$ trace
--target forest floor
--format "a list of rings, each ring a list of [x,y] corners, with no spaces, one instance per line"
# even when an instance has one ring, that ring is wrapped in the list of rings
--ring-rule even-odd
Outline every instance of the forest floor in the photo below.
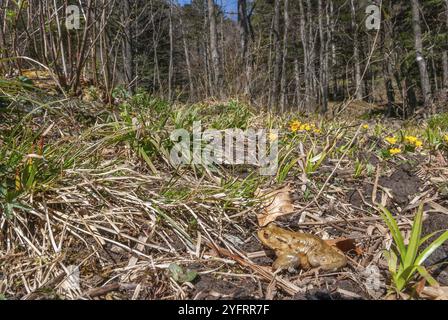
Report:
[[[392,237],[377,208],[382,204],[394,214],[405,237],[409,238],[413,219],[419,204],[424,203],[423,235],[448,228],[448,113],[426,119],[402,120],[361,112],[333,120],[290,114],[281,117],[264,114],[236,101],[173,106],[141,93],[125,99],[114,107],[74,100],[54,101],[39,104],[18,100],[0,110],[0,299],[320,299],[386,299],[392,283],[383,251],[392,245]],[[279,129],[280,134],[270,137],[279,142],[279,169],[275,176],[261,176],[255,166],[225,165],[212,172],[199,166],[173,167],[169,161],[170,133],[176,128],[190,129],[195,120],[201,120],[203,129],[252,128]],[[259,194],[273,192],[284,194],[284,200],[291,209],[275,219],[276,224],[291,230],[314,234],[337,246],[348,258],[348,265],[336,271],[326,272],[318,269],[273,271],[271,267],[276,255],[261,243],[256,234],[268,204]],[[443,288],[448,284],[448,247],[446,242],[424,264]],[[418,298],[436,298],[423,294],[420,289]],[[394,298],[408,298],[412,293],[408,292]]]

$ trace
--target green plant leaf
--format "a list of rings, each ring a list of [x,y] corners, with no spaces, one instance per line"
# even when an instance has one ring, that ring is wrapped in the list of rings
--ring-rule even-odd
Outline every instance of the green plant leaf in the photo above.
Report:
[[[438,233],[442,231],[437,231],[427,235],[420,239],[419,246],[419,247],[421,246],[427,241],[431,238],[435,236]]]
[[[148,166],[154,174],[158,175],[158,171],[157,170],[153,164],[151,160],[143,148],[144,147],[139,147],[139,150],[140,154]]]
[[[403,237],[398,227],[397,223],[392,215],[389,210],[382,206],[380,206],[381,212],[382,210],[381,215],[383,219],[387,225],[390,231],[396,245],[398,249],[400,255],[403,259],[406,255],[406,246],[405,248]]]
[[[388,263],[389,272],[393,275],[395,275],[397,271],[397,264],[398,258],[394,251],[392,250],[390,251],[385,251],[384,254],[386,259]]]
[[[439,284],[428,272],[425,267],[421,266],[416,266],[416,269],[419,273],[430,285],[434,287],[438,287],[439,285]]]
[[[399,273],[400,278],[404,280],[405,283],[409,282],[409,281],[417,270],[417,266],[415,265],[410,265],[403,269],[402,272]]]
[[[422,265],[425,260],[438,248],[446,241],[448,240],[448,231],[445,231],[442,235],[430,244],[416,259],[415,264],[419,266],[420,265]]]
[[[403,262],[405,267],[409,266],[413,264],[418,253],[419,246],[421,235],[422,230],[423,208],[423,204],[421,204],[417,212],[412,226],[411,235],[408,246],[407,245],[406,255]]]
[[[197,272],[192,270],[185,270],[180,266],[177,264],[173,263],[171,264],[170,264],[168,269],[169,269],[172,278],[177,282],[181,283],[190,282],[194,280],[197,276]]]

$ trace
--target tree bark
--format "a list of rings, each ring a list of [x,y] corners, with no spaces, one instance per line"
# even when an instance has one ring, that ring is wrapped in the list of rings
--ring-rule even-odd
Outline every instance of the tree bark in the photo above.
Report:
[[[169,41],[170,45],[169,54],[169,60],[168,81],[168,101],[172,102],[173,100],[173,87],[172,89],[173,81],[173,75],[174,63],[173,59],[174,47],[173,28],[172,9],[172,4],[170,0],[169,7]]]
[[[442,51],[443,76],[443,84],[444,94],[446,97],[448,90],[448,53],[446,49]]]
[[[334,39],[335,30],[334,11],[334,5],[333,0],[330,0],[330,8],[328,18],[329,16],[329,26],[328,30],[329,34],[328,37],[331,44],[331,72],[329,69],[329,74],[332,74],[333,88],[332,96],[334,101],[336,102],[339,89],[338,86],[337,66],[336,51],[336,45]]]
[[[357,25],[358,27],[356,16],[356,11],[355,0],[350,0],[351,8],[351,16],[353,35],[353,39],[354,51],[353,56],[355,72],[355,81],[356,99],[361,100],[363,99],[364,90],[361,72],[361,67],[359,49],[359,38]]]
[[[189,94],[190,100],[194,100],[195,92],[193,80],[192,69],[190,59],[190,55],[188,46],[185,34],[183,20],[181,14],[183,13],[179,13],[179,20],[181,31],[183,45],[185,58],[186,68],[187,66],[187,71],[189,86]]]
[[[214,94],[221,98],[222,96],[223,76],[221,70],[221,64],[219,52],[218,47],[217,34],[216,15],[215,4],[213,0],[208,0],[208,14],[209,22],[210,44],[210,48],[212,61],[213,77]]]
[[[313,19],[312,2],[311,0],[306,0],[307,6],[308,33],[308,43],[309,57],[308,64],[310,77],[311,91],[311,103],[309,107],[310,110],[315,111],[316,102],[317,98],[317,90],[318,86],[316,72],[316,60],[315,62],[316,57],[315,28]]]
[[[326,32],[324,32],[324,27],[323,23],[324,11],[322,7],[322,0],[318,0],[318,21],[319,27],[320,49],[319,59],[320,65],[319,71],[320,87],[320,106],[321,104],[320,111],[322,113],[326,113],[328,108],[328,42],[325,38]]]
[[[414,34],[416,57],[417,62],[419,69],[422,93],[425,107],[429,107],[432,102],[432,95],[430,82],[428,73],[427,68],[426,60],[424,56],[423,50],[422,33],[421,29],[420,18],[419,5],[418,0],[411,0],[412,8],[412,22]]]
[[[442,54],[443,74],[443,88],[444,92],[443,94],[445,98],[447,97],[448,93],[448,43],[445,43],[445,44],[442,50]],[[448,0],[445,0],[446,19],[445,23],[446,27],[445,28],[445,32],[448,32]]]
[[[244,81],[243,85],[244,89],[244,94],[250,96],[250,86],[251,78],[250,80],[251,69],[249,57],[249,23],[247,13],[247,0],[238,0],[238,23],[240,38],[241,61],[242,61],[244,71]]]
[[[304,76],[305,88],[305,104],[308,109],[309,107],[311,95],[311,81],[312,75],[310,72],[310,67],[308,41],[308,36],[306,30],[306,18],[303,4],[303,0],[299,0],[300,18],[299,16],[300,22],[300,29],[301,39],[303,51]]]
[[[286,107],[287,101],[287,74],[286,69],[288,49],[288,37],[289,23],[290,25],[289,18],[289,0],[284,0],[284,24],[283,41],[282,64],[281,87],[281,91],[280,104],[281,112],[284,112]]]
[[[382,69],[387,99],[387,113],[390,117],[394,110],[395,98],[395,94],[393,86],[393,73],[392,68],[391,49],[392,33],[393,35],[391,23],[389,21],[385,21],[384,23],[382,35],[383,51],[383,64]]]
[[[295,98],[296,102],[297,110],[300,110],[301,108],[302,103],[301,98],[301,82],[300,75],[299,62],[297,58],[294,61],[294,69],[295,89]]]
[[[272,90],[271,107],[275,109],[278,107],[279,95],[279,85],[281,70],[282,55],[281,54],[280,31],[280,0],[275,0],[274,9],[273,25],[274,47],[273,77],[272,86]]]
[[[132,83],[134,79],[134,71],[133,60],[134,62],[132,43],[132,25],[130,5],[129,0],[122,0],[123,5],[122,10],[123,8],[122,17],[124,25],[122,46],[123,50],[123,61],[124,79],[129,91],[134,92],[134,87]]]

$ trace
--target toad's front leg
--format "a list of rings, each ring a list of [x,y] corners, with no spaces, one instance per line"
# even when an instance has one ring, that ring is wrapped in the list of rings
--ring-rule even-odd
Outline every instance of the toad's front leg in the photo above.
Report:
[[[306,254],[299,254],[300,265],[302,269],[307,270],[311,269],[312,266],[311,265]]]
[[[272,266],[273,270],[276,271],[283,269],[296,268],[297,268],[299,264],[302,264],[301,257],[295,254],[286,253],[280,252],[276,252],[277,258],[274,262]]]

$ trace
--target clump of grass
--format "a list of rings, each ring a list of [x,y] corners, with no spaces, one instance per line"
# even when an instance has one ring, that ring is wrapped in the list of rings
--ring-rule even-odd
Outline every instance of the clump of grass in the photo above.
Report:
[[[235,129],[247,129],[249,126],[249,121],[253,114],[253,113],[249,106],[241,103],[235,100],[232,100],[226,104],[214,106],[217,112],[217,116],[212,119],[211,127],[219,130],[237,128]]]
[[[423,265],[427,258],[448,239],[448,231],[446,231],[435,240],[423,249],[423,244],[437,234],[434,233],[422,238],[423,204],[421,204],[415,216],[412,227],[409,243],[405,246],[404,238],[398,227],[398,224],[390,212],[385,208],[381,206],[381,216],[387,225],[392,236],[395,246],[384,253],[387,260],[394,290],[399,293],[407,289],[418,274],[426,280],[430,285],[434,286],[438,285],[437,281],[431,276]]]
[[[448,113],[441,113],[436,115],[435,115],[429,119],[428,119],[427,123],[429,128],[435,130],[435,129],[439,129],[443,131],[447,131],[448,129]]]

